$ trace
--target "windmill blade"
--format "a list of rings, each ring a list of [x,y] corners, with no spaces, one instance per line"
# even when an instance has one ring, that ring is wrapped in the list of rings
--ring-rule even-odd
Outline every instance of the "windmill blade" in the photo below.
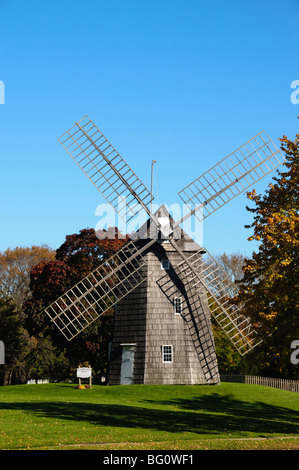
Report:
[[[177,272],[181,279],[187,279],[192,283],[194,287],[200,288],[204,286],[207,292],[207,300],[211,314],[242,357],[262,342],[258,339],[257,332],[253,327],[249,318],[242,313],[242,306],[232,305],[232,299],[238,294],[238,289],[228,276],[224,270],[206,250],[205,251],[200,264],[199,260],[202,252],[194,253],[187,258],[183,253],[181,257],[186,258],[178,265]]]
[[[133,290],[145,280],[145,276],[144,269],[146,265],[141,256],[156,240],[152,240],[139,248],[131,241],[127,242],[121,249],[80,281],[45,309],[50,318],[68,340],[71,340]]]
[[[210,254],[207,250],[203,257],[203,270],[202,268],[203,281],[209,293],[210,299],[209,305],[211,313],[221,328],[241,355],[244,355],[252,350],[262,342],[258,337],[258,333],[251,323],[250,319],[244,315],[242,305],[236,305],[232,303],[232,299],[238,295],[238,288],[231,280],[225,271]]]
[[[185,204],[191,205],[194,209],[180,220],[176,224],[180,224],[186,219],[198,211],[203,209],[200,220],[204,219],[268,174],[282,164],[285,160],[279,149],[275,145],[268,136],[265,131],[263,131],[251,139],[191,183],[178,193]]]
[[[132,242],[127,243],[122,249],[49,306],[45,311],[69,341],[144,281],[145,262],[138,263],[143,252],[157,241],[153,239],[140,249]],[[142,207],[164,235],[165,229],[148,207],[152,199],[151,194],[110,143],[86,115],[58,140],[68,152],[109,203],[125,221],[129,211],[131,218]],[[279,157],[280,151],[271,149],[271,141],[261,133],[192,183],[179,194],[184,193],[188,199],[184,202],[208,207],[209,215],[266,174],[264,167],[269,172],[280,164]],[[197,260],[187,258],[181,251],[174,239],[170,236],[169,241],[182,257],[181,275],[185,277],[185,285],[190,284],[192,289],[198,285],[205,287],[210,297],[218,306],[211,312],[242,355],[245,346],[252,348],[252,342],[249,338],[249,325],[238,322],[239,317],[236,306],[233,312],[229,311],[226,299],[211,281],[211,276],[198,269]],[[188,217],[197,211],[198,207],[172,226],[172,230]],[[172,233],[167,231],[165,239]],[[118,205],[124,200],[121,209]],[[253,147],[253,151],[247,149]]]
[[[215,353],[214,342],[211,332],[211,325],[210,314],[207,303],[204,301],[206,294],[206,290],[202,287],[198,288],[189,277],[180,278],[174,270],[160,278],[157,283],[172,305],[176,304],[174,299],[179,298],[182,300],[181,305],[181,315],[188,329],[204,375],[207,383],[213,382],[218,373],[217,358]]]
[[[60,143],[70,155],[107,201],[116,211],[124,221],[128,221],[138,213],[141,207],[149,213],[148,206],[153,199],[149,191],[106,138],[95,125],[88,116],[85,116],[58,139]]]
[[[143,271],[146,263],[136,263],[143,252],[157,241],[154,239],[139,249],[133,242],[128,243],[118,252],[70,289],[45,310],[48,315],[68,340],[72,339],[133,290],[145,279]],[[160,226],[157,218],[151,214],[148,205],[152,200],[151,194],[106,138],[86,115],[63,135],[58,140],[105,198],[125,222],[131,219],[142,207],[150,216],[157,226]],[[134,206],[130,206],[132,202]]]

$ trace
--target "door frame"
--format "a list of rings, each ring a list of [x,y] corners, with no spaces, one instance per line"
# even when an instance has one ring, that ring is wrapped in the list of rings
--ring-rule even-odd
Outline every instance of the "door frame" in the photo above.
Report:
[[[120,345],[122,348],[121,358],[120,377],[120,384],[123,385],[128,385],[133,383],[133,377],[134,363],[134,359],[135,349],[136,343],[121,343]],[[129,380],[130,379],[132,380],[128,382],[124,382],[122,377],[123,365],[124,361],[123,360],[123,355],[126,350],[128,351],[131,350],[132,352],[132,357],[131,374],[130,378],[128,375]]]

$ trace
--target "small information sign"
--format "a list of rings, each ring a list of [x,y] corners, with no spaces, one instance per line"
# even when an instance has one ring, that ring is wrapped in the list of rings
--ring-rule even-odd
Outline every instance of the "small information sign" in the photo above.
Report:
[[[79,389],[81,386],[81,379],[88,379],[89,377],[89,388],[91,388],[92,369],[93,368],[87,367],[81,367],[77,368],[77,377],[79,380]],[[83,388],[84,388],[83,384],[82,387]]]
[[[82,368],[77,368],[77,377],[80,378],[87,378],[91,377],[92,373],[92,369],[88,367],[80,367]]]

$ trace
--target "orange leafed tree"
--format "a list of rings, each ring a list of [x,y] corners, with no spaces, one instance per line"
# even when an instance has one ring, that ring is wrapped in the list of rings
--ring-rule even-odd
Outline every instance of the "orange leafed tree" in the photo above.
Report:
[[[269,185],[265,195],[258,195],[255,190],[248,193],[248,198],[255,204],[254,208],[246,207],[254,216],[253,223],[246,227],[254,230],[248,240],[255,240],[259,242],[258,250],[253,253],[252,259],[246,261],[244,269],[244,276],[239,285],[240,293],[238,300],[244,302],[246,312],[257,326],[264,337],[263,367],[268,371],[277,375],[298,377],[298,372],[290,362],[290,345],[292,341],[299,338],[299,195],[299,134],[297,134],[293,142],[285,136],[281,139],[281,148],[285,155],[286,160],[283,170],[278,172],[278,176],[273,178],[274,182]]]
[[[55,259],[55,251],[50,248],[46,245],[41,246],[21,247],[17,247],[13,249],[8,248],[8,249],[0,253],[0,299],[5,300],[12,300],[19,308],[30,295],[29,283],[30,279],[31,268],[42,261],[49,261]]]

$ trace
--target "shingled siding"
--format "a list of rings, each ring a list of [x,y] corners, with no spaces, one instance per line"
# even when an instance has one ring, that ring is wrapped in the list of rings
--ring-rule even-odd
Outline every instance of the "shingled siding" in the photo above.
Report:
[[[180,255],[172,250],[168,243],[158,244],[154,246],[154,251],[146,254],[147,263],[144,271],[145,281],[117,305],[114,322],[114,329],[108,385],[121,384],[122,345],[127,344],[134,345],[134,358],[132,384],[206,384],[207,380],[202,370],[203,362],[199,360],[198,353],[202,356],[196,344],[195,337],[191,335],[193,329],[189,317],[175,314],[173,301],[175,296],[181,296],[185,312],[186,310],[186,290],[173,269],[168,270],[162,269],[161,264],[162,260],[169,260],[171,266],[176,266],[181,260]],[[219,377],[216,358],[213,344],[208,348],[212,358],[213,380],[208,383],[219,383]],[[162,346],[172,346],[173,358],[172,362],[166,364],[162,359]],[[188,304],[190,301],[188,291]]]
[[[109,368],[108,381],[108,385],[116,385],[120,384],[120,379],[122,355],[122,344],[134,344],[134,356],[133,379],[133,383],[142,384],[144,375],[145,349],[146,318],[147,290],[147,282],[146,281],[140,285],[131,293],[126,296],[122,301],[118,303],[115,309],[113,332],[113,339],[111,348]],[[147,266],[143,269],[145,280],[147,276]]]
[[[162,278],[175,276],[171,269],[167,272],[160,268],[162,260],[167,258],[172,266],[176,266],[181,260],[180,256],[175,252],[166,249],[165,253],[161,248],[161,252],[151,253],[148,254],[148,262],[149,270],[153,272],[148,281],[148,295],[147,304],[148,308],[146,334],[146,347],[144,381],[145,384],[204,384],[206,382],[192,338],[187,324],[183,317],[174,313],[174,309],[173,300],[174,296],[181,296],[183,302],[185,302],[183,289],[178,282],[176,286],[171,282],[168,282],[166,292],[156,287]],[[173,361],[170,363],[163,363],[162,356],[162,345],[171,345],[173,353]],[[165,244],[163,248],[168,248]]]

